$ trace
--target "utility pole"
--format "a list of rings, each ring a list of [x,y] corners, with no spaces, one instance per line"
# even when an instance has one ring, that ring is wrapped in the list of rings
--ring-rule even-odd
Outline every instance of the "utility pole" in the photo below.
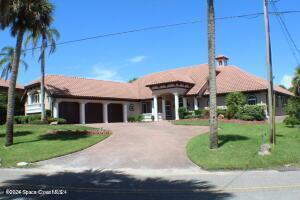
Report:
[[[263,0],[264,2],[264,19],[265,23],[266,43],[266,50],[267,62],[268,82],[268,101],[269,121],[269,125],[270,143],[276,144],[275,143],[275,123],[274,106],[274,102],[273,97],[274,99],[273,81],[272,62],[271,42],[270,35],[269,15],[268,10],[268,1],[270,0]]]

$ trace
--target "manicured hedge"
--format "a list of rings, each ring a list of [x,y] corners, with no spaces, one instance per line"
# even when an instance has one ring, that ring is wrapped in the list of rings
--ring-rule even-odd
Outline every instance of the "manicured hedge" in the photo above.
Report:
[[[300,125],[300,97],[295,96],[297,97],[292,97],[289,99],[287,104],[285,108],[285,112],[289,115],[284,121],[285,124],[291,126]]]
[[[186,119],[186,116],[190,115],[190,114],[187,108],[185,107],[181,107],[178,109],[179,119]]]
[[[54,118],[48,117],[47,116],[46,121],[41,121],[41,115],[39,114],[33,114],[35,115],[21,116],[15,116],[15,123],[18,124],[50,124],[52,122],[58,122],[58,124],[66,124],[66,120],[62,118]]]
[[[251,121],[255,120],[260,121],[261,121],[265,119],[265,107],[261,105],[246,105],[242,107],[241,107],[238,111],[236,115],[237,118],[242,120]]]
[[[245,105],[246,103],[246,98],[244,94],[240,92],[232,92],[234,93],[230,93],[226,96],[226,100],[225,100],[227,108],[226,117],[229,119],[233,118],[237,118],[236,114],[238,113],[239,109]]]
[[[134,115],[136,116],[132,116],[128,117],[128,121],[131,122],[139,122],[143,121],[144,117],[143,115]]]

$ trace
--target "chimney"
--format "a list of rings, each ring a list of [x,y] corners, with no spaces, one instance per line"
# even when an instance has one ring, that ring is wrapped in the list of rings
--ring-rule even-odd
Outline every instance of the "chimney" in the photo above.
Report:
[[[227,66],[228,64],[228,62],[229,58],[224,55],[219,55],[215,58],[217,62],[217,66]]]

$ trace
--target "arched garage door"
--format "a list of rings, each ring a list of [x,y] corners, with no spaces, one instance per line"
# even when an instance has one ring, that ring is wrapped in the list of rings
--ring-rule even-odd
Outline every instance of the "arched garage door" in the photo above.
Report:
[[[123,105],[121,104],[117,104],[113,103],[108,105],[108,122],[123,122]]]
[[[103,123],[103,107],[101,103],[87,103],[85,106],[85,117],[86,123]]]
[[[62,118],[66,119],[67,123],[72,124],[76,124],[80,123],[80,118],[79,103],[73,102],[61,102],[59,105],[59,117]]]

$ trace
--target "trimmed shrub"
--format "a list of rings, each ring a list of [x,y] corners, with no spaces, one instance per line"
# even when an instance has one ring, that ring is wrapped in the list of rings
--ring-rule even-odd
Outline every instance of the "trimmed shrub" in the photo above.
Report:
[[[203,109],[196,109],[198,110],[194,110],[194,116],[197,118],[201,118],[203,115]]]
[[[179,119],[186,119],[184,118],[188,115],[190,115],[190,114],[186,107],[180,107],[178,110],[179,115]]]
[[[58,124],[66,124],[67,123],[66,119],[60,118],[54,118],[56,122],[57,120]]]
[[[53,118],[49,117],[48,116],[47,121],[49,124],[53,122],[58,122],[58,124],[66,124],[67,122],[65,119],[61,118]]]
[[[28,116],[15,116],[14,119],[16,124],[24,124],[28,123]]]
[[[47,109],[46,110],[46,115],[47,117],[51,117],[52,115],[52,114],[51,110]]]
[[[300,125],[300,121],[297,117],[293,116],[289,116],[285,118],[283,122],[285,125],[294,127],[296,125]]]
[[[46,121],[42,121],[39,119],[40,120],[35,119],[37,120],[33,120],[28,123],[29,124],[35,124],[37,125],[42,124],[40,125],[44,124],[48,124],[48,122]]]
[[[185,116],[184,119],[191,119],[196,118],[196,116],[192,114],[189,114]]]
[[[134,115],[136,116],[132,116],[128,117],[128,121],[131,122],[139,122],[143,121],[144,117],[143,115]]]
[[[260,121],[264,120],[265,118],[264,106],[258,105],[246,105],[239,109],[239,110],[237,114],[236,115],[237,118],[242,120],[251,121],[255,120]]]
[[[223,109],[219,108],[217,110],[217,114],[218,116],[221,115],[225,116],[226,114],[227,109]]]
[[[28,117],[28,123],[30,123],[32,121],[41,120],[41,114],[32,114],[34,115],[30,115],[26,116]]]
[[[228,113],[226,114],[229,119],[232,118],[236,118],[236,115],[240,108],[244,106],[246,103],[246,99],[243,93],[239,92],[232,92],[234,93],[229,93],[226,97],[225,101],[226,103]]]
[[[300,125],[300,97],[291,97],[288,101],[288,102],[285,108],[285,112],[289,115],[284,121],[285,124],[288,125],[292,126],[296,125]]]

